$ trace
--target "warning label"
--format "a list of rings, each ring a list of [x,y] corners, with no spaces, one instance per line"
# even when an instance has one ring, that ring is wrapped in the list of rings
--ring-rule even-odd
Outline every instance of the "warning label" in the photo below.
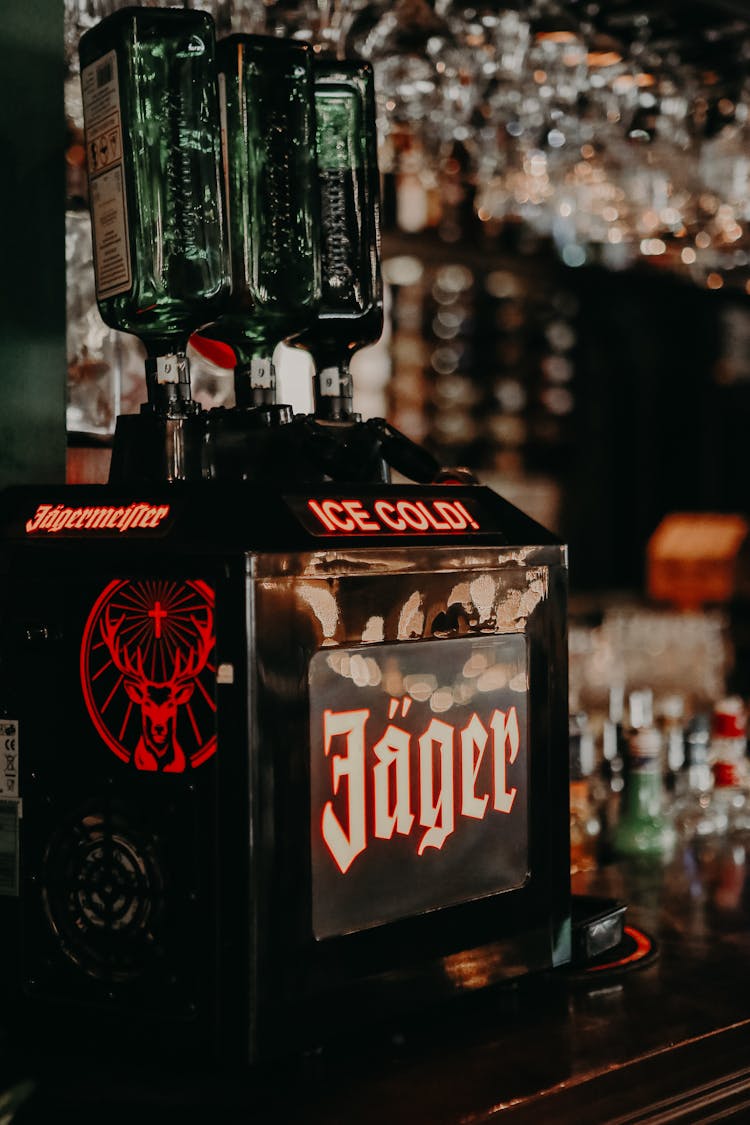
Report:
[[[0,721],[0,895],[16,896],[19,892],[19,868],[20,838],[19,825],[22,813],[22,805],[19,794],[19,733],[17,721],[4,719]]]
[[[121,157],[121,145],[120,126],[118,122],[113,121],[110,126],[102,132],[89,143],[88,162],[92,175],[120,161]]]
[[[98,298],[105,298],[129,290],[132,280],[129,247],[127,206],[123,168],[123,143],[116,53],[111,51],[84,69],[81,76],[91,203],[92,226]]]
[[[14,720],[8,720],[2,719],[0,723],[0,797],[10,797],[15,798],[19,796],[19,751],[18,722]]]
[[[126,208],[122,164],[90,181],[90,198],[96,260],[97,297],[111,296],[129,289],[131,280],[127,228]]]

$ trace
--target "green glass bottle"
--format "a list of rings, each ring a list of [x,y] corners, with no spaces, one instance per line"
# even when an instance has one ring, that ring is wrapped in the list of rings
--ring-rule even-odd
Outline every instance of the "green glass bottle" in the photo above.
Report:
[[[316,143],[321,204],[322,299],[316,320],[295,342],[310,352],[315,364],[315,413],[319,419],[343,422],[352,418],[352,382],[348,364],[356,351],[380,338],[383,326],[383,301],[380,265],[380,196],[373,72],[368,62],[321,60],[315,62],[315,107],[317,119]]]
[[[669,858],[674,848],[676,836],[671,819],[665,812],[665,799],[662,769],[662,740],[660,732],[655,727],[645,726],[631,731],[628,737],[627,770],[627,781],[623,795],[623,805],[612,843],[616,855],[628,858]]]
[[[165,436],[168,446],[166,477],[184,477],[179,423],[198,412],[191,398],[186,346],[192,330],[215,318],[227,293],[228,277],[221,183],[221,135],[215,63],[215,35],[212,17],[200,11],[128,7],[115,12],[85,34],[79,46],[93,234],[97,302],[106,324],[139,337],[145,345],[148,403],[143,411],[175,421]]]
[[[199,336],[228,344],[234,353],[236,404],[242,409],[275,402],[275,374],[272,357],[276,345],[303,330],[314,318],[320,297],[319,211],[316,184],[312,51],[305,43],[266,36],[237,34],[220,41],[218,59],[225,147],[225,189],[231,268],[231,291],[225,312],[216,323],[203,329]],[[206,350],[198,337],[194,343],[199,350]]]

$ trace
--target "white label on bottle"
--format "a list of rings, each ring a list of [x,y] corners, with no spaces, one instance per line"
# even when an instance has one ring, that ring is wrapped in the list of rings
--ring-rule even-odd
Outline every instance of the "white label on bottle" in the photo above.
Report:
[[[271,358],[265,357],[252,357],[250,364],[250,384],[251,388],[264,389],[272,389],[275,384],[275,372],[273,363]]]
[[[132,281],[128,234],[128,221],[123,164],[123,141],[116,53],[111,51],[83,70],[81,75],[87,160],[89,179],[97,298],[105,298],[130,290]]]
[[[179,382],[179,365],[178,358],[173,355],[157,356],[156,365],[156,375],[158,384],[175,384]]]
[[[340,370],[336,367],[322,369],[319,375],[319,388],[322,395],[335,397],[340,396],[342,380]]]

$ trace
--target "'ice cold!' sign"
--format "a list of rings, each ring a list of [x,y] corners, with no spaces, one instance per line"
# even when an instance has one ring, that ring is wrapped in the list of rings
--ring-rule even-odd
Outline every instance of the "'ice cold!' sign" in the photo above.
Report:
[[[458,499],[450,490],[433,493],[426,490],[410,497],[393,493],[378,497],[332,496],[313,498],[287,497],[287,502],[307,530],[317,536],[340,536],[355,537],[378,536],[399,537],[464,536],[487,532],[501,534],[497,522],[476,497]]]

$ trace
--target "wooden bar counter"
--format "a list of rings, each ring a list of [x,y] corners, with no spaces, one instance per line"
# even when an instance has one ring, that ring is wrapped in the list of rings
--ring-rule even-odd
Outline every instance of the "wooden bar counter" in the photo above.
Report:
[[[393,1026],[374,1029],[366,1041],[342,1028],[341,1041],[310,1057],[285,1062],[253,1075],[161,1066],[159,1045],[144,1026],[143,1062],[124,1064],[113,1042],[111,1064],[93,1064],[61,1045],[60,1058],[42,1063],[20,1057],[13,1045],[13,1027],[7,1027],[1,1089],[28,1079],[35,1085],[13,1122],[107,1121],[211,1121],[224,1123],[270,1121],[324,1125],[475,1125],[490,1121],[560,1125],[750,1120],[750,890],[745,847],[709,849],[699,862],[693,851],[682,851],[671,862],[637,867],[613,864],[574,877],[574,892],[614,897],[628,903],[625,926],[644,931],[655,942],[656,955],[613,972],[565,971],[476,995]]]

